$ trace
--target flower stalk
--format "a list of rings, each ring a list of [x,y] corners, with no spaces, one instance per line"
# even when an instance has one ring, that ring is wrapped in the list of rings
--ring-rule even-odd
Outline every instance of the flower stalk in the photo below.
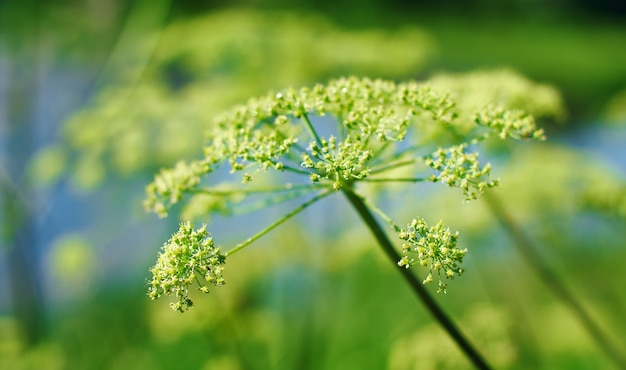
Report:
[[[479,369],[491,369],[485,359],[463,334],[456,325],[443,310],[425,288],[423,283],[418,279],[414,273],[407,269],[400,267],[396,268],[411,288],[414,293],[421,301],[430,313],[463,352],[470,361]],[[361,197],[348,188],[343,188],[342,191],[346,197],[375,237],[379,245],[393,264],[396,265],[401,258]]]

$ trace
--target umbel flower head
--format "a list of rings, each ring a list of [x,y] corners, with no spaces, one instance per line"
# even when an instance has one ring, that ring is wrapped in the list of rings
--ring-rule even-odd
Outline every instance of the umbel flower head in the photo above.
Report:
[[[477,153],[466,153],[467,144],[460,145],[451,147],[446,150],[442,149],[437,150],[433,155],[426,158],[425,161],[427,165],[438,172],[430,176],[429,179],[434,182],[441,182],[449,186],[461,188],[467,200],[475,199],[487,188],[497,186],[498,180],[487,180],[491,170],[490,163],[482,167],[479,162]]]
[[[207,213],[217,212],[235,214],[228,208],[241,206],[248,195],[286,193],[299,195],[316,194],[313,198],[249,240],[253,241],[322,197],[338,191],[357,193],[357,184],[398,181],[410,182],[433,181],[461,189],[468,200],[475,199],[487,188],[495,186],[498,181],[489,179],[491,167],[480,163],[478,153],[473,151],[480,142],[489,138],[542,139],[544,133],[537,128],[531,116],[519,110],[509,111],[502,107],[486,106],[472,113],[459,112],[455,101],[446,93],[426,83],[409,82],[397,83],[390,81],[351,77],[332,80],[328,84],[281,91],[251,100],[216,117],[208,132],[203,159],[187,162],[181,162],[172,169],[163,169],[147,187],[145,207],[163,217],[187,195],[223,196],[224,202],[206,202],[203,206]],[[213,284],[220,285],[223,281],[220,274],[224,256],[215,250],[204,228],[194,233],[188,224],[183,224],[180,231],[167,243],[156,267],[150,295],[173,294],[179,298],[177,309],[188,308],[187,286],[191,283],[194,270]],[[442,271],[448,279],[461,274],[460,264],[465,251],[455,248],[456,238],[440,224],[429,229],[423,221],[414,221],[403,233],[405,241],[418,249],[405,251],[417,253],[419,264],[431,266],[431,273]],[[232,189],[223,189],[216,181],[208,182],[208,175],[225,166],[230,168]],[[206,250],[211,259],[198,267],[198,258],[183,257],[195,250]],[[390,172],[401,167],[410,174],[408,178],[393,178]],[[231,254],[249,245],[247,240],[226,254]],[[265,177],[261,187],[253,184],[258,176]],[[404,267],[413,264],[410,259],[400,261]],[[296,177],[302,178],[300,183],[290,183]],[[268,187],[268,173],[273,173]],[[439,289],[445,291],[445,283]]]
[[[399,234],[399,238],[405,241],[402,246],[402,250],[405,255],[398,263],[398,266],[408,268],[412,265],[418,264],[429,268],[429,273],[422,283],[426,284],[433,281],[433,273],[437,274],[439,279],[439,285],[438,292],[446,292],[447,286],[442,280],[442,278],[451,279],[462,274],[464,270],[460,266],[468,249],[460,249],[456,247],[458,236],[458,232],[452,233],[449,228],[445,228],[442,222],[434,226],[429,228],[426,222],[422,219],[414,219],[408,224],[406,229],[402,229]],[[415,254],[417,259],[408,257],[409,253]]]
[[[222,286],[224,282],[222,274],[225,256],[220,253],[220,248],[214,246],[214,242],[204,226],[195,231],[189,222],[180,224],[180,230],[170,238],[163,246],[156,263],[150,270],[153,276],[149,284],[149,297],[155,299],[163,295],[174,295],[178,300],[170,305],[173,309],[182,312],[194,304],[189,297],[189,285],[197,284],[199,290],[205,293],[209,292],[208,285]],[[200,279],[204,280],[207,284],[202,283]]]
[[[543,131],[537,128],[532,117],[519,112],[486,106],[475,114],[475,130],[465,136],[463,143],[425,143],[420,141],[421,122],[427,122],[442,131],[453,131],[457,115],[455,104],[445,92],[439,91],[429,85],[415,82],[397,83],[389,81],[351,77],[331,81],[326,85],[317,85],[312,88],[291,89],[252,100],[217,117],[208,133],[203,159],[189,162],[181,162],[172,169],[162,170],[147,188],[146,208],[164,217],[171,206],[181,200],[183,194],[196,192],[203,177],[225,164],[230,166],[232,175],[239,174],[242,183],[251,183],[258,172],[275,171],[306,175],[311,182],[329,184],[338,190],[355,182],[381,174],[392,167],[426,164],[436,171],[435,178],[451,186],[460,187],[471,199],[480,194],[484,188],[495,184],[484,180],[489,175],[489,167],[480,165],[477,154],[468,152],[470,145],[486,139],[495,134],[503,138],[543,138]],[[331,133],[325,137],[319,136],[318,131]]]

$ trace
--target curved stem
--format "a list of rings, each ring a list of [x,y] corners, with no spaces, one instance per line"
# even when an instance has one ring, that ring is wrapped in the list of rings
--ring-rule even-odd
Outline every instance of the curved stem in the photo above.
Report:
[[[432,297],[419,280],[411,271],[404,268],[398,268],[397,263],[401,258],[385,234],[360,196],[355,193],[348,187],[343,187],[342,191],[373,234],[381,247],[397,269],[429,311],[460,348],[468,359],[479,369],[491,369],[483,357],[461,332],[448,316]]]
[[[506,211],[496,196],[492,194],[484,194],[483,196],[489,208],[501,225],[503,229],[507,232],[514,245],[528,264],[537,274],[546,286],[567,306],[568,306],[597,344],[620,368],[626,369],[626,359],[623,355],[602,331],[571,292],[564,285],[536,251],[530,240],[523,232],[521,228]]]

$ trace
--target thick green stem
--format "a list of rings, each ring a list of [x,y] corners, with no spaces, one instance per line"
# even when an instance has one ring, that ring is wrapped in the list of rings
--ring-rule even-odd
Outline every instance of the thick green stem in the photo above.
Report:
[[[566,287],[548,265],[546,264],[533,246],[531,241],[515,221],[504,208],[498,198],[493,194],[484,194],[484,198],[489,208],[500,223],[502,227],[508,234],[514,245],[528,264],[537,274],[543,282],[565,305],[569,307],[588,333],[605,353],[609,357],[622,369],[626,369],[626,359],[623,355],[602,331],[571,292]]]
[[[429,311],[460,348],[468,359],[479,369],[491,369],[483,357],[461,332],[428,292],[420,281],[410,270],[398,267],[397,263],[401,258],[375,219],[373,215],[360,196],[356,194],[348,187],[343,187],[343,192],[352,205],[374,235],[379,244],[391,261]]]

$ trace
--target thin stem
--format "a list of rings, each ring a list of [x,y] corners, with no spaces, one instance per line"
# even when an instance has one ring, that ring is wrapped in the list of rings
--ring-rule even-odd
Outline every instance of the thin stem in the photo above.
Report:
[[[332,193],[337,192],[333,189],[329,189],[323,192],[322,192],[288,213],[281,218],[265,228],[258,233],[232,248],[232,249],[224,254],[227,256],[234,254],[260,238],[299,213],[314,203]]]
[[[393,148],[389,146],[391,145],[392,141],[386,141],[373,153],[372,158],[375,159],[371,162],[374,163],[376,163],[376,159],[381,158],[385,158],[385,156],[383,156],[383,153],[388,149],[393,149]]]
[[[389,224],[389,225],[395,232],[399,232],[401,231],[401,227],[396,224],[392,219],[379,208],[372,203],[370,202],[366,199],[362,197],[361,196],[361,200],[364,202],[365,206],[375,213],[382,219]]]
[[[386,168],[387,165],[396,163],[400,161],[402,162],[407,159],[402,159],[414,152],[416,153],[424,149],[424,147],[419,145],[410,145],[399,151],[389,156],[390,157],[375,156],[379,161],[372,161],[375,163],[380,163],[386,165],[381,168]],[[419,160],[423,160],[431,154],[421,155],[417,155],[413,154],[410,158],[412,164],[413,163]],[[378,169],[375,170],[378,171]]]
[[[369,182],[423,182],[430,181],[430,179],[428,178],[365,178],[360,181]]]
[[[299,174],[310,175],[311,171],[304,170],[300,168],[294,167],[290,165],[286,164],[283,163],[283,167],[281,171],[286,171],[295,173]],[[235,173],[236,171],[240,171],[250,169],[256,167],[258,168],[258,163],[252,162],[254,163],[249,163],[243,168],[239,170],[232,170],[231,173]],[[271,163],[275,165],[277,163],[276,161],[272,161],[270,160]]]
[[[296,154],[291,151],[287,151],[286,155],[287,159],[288,159],[296,164],[300,161],[300,158],[299,158],[294,155]],[[297,152],[303,153],[307,153],[307,151],[303,148],[296,142],[295,142],[291,144],[291,146]],[[274,130],[280,137],[280,138],[284,140],[287,136],[279,130]]]
[[[538,275],[543,282],[564,304],[570,308],[572,312],[578,319],[588,333],[605,353],[609,357],[622,369],[626,369],[626,359],[623,355],[602,331],[592,318],[574,296],[559,279],[555,273],[543,260],[536,250],[531,241],[502,205],[496,195],[486,193],[483,196],[489,208],[500,223],[503,229],[507,232],[515,247],[529,265]]]
[[[379,167],[371,170],[370,173],[373,174],[382,172],[396,168],[404,166],[411,165],[417,162],[417,161],[422,158],[411,158],[413,159],[402,160],[396,161],[384,166]]]
[[[419,280],[410,270],[403,268],[398,268],[397,263],[401,258],[385,234],[360,196],[355,193],[348,187],[343,187],[342,191],[376,238],[380,246],[419,298],[429,311],[460,348],[468,359],[479,369],[490,369],[490,367],[472,344],[467,339],[443,310],[431,296]]]
[[[232,215],[241,215],[253,212],[273,206],[311,193],[316,188],[310,188],[292,192],[288,192],[271,197],[263,199],[247,204],[240,206],[233,210]],[[333,185],[327,184],[326,188],[329,188]]]
[[[299,174],[310,175],[311,173],[311,171],[305,170],[299,168],[293,167],[289,165],[283,164],[283,170]]]
[[[313,127],[306,113],[303,113],[302,117],[304,122],[307,129],[311,135],[315,140],[317,144],[321,147],[322,145],[321,141],[317,133]]]
[[[270,193],[286,191],[293,191],[307,189],[327,188],[333,185],[322,183],[317,183],[315,184],[287,184],[280,186],[274,186],[254,188],[226,189],[206,188],[202,188],[190,190],[191,193],[197,193],[213,195],[247,194],[264,193]]]
[[[474,145],[486,140],[487,139],[491,137],[492,133],[492,131],[491,131],[484,134],[474,138],[469,142],[470,145]]]

